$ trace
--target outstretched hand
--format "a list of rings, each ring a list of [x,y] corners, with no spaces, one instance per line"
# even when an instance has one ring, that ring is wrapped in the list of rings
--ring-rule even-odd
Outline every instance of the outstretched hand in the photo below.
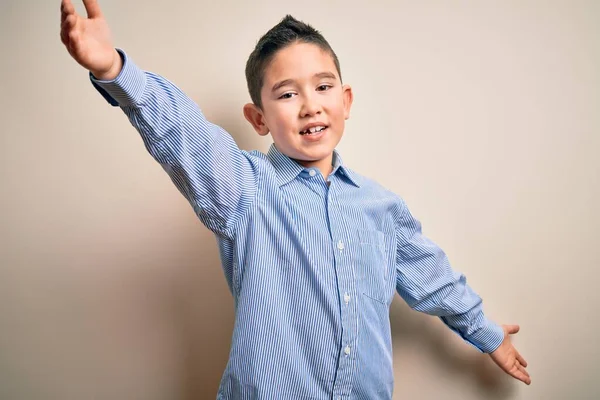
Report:
[[[520,329],[518,325],[502,325],[504,332],[504,339],[500,346],[495,351],[489,354],[490,356],[495,363],[508,374],[528,385],[531,384],[531,378],[529,374],[526,370],[527,364],[525,360],[516,349],[511,342],[509,335],[517,333]]]
[[[109,27],[96,0],[83,0],[87,14],[87,18],[77,14],[71,0],[61,0],[61,27],[60,34],[61,40],[74,60],[91,72],[96,78],[109,80],[116,78],[122,67],[121,57],[114,48]]]

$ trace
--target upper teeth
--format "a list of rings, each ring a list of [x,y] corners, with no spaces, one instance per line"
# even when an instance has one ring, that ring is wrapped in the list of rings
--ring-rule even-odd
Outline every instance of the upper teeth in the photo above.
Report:
[[[310,128],[304,131],[308,133],[308,132],[313,133],[318,132],[326,128],[324,127],[326,126],[317,126]]]

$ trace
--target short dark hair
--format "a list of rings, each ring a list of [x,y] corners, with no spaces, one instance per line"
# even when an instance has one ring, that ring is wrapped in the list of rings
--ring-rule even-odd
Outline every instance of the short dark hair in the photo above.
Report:
[[[278,51],[296,42],[315,44],[325,51],[329,52],[332,57],[341,80],[341,73],[339,61],[336,54],[322,34],[311,26],[294,18],[290,15],[286,15],[281,21],[260,38],[247,61],[245,71],[249,94],[254,104],[262,109],[261,92],[264,81],[264,74],[267,67]]]

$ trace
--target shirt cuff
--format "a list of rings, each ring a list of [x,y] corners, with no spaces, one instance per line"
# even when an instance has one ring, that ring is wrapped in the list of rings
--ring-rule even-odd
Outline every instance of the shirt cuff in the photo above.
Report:
[[[504,331],[502,327],[486,319],[483,326],[467,337],[463,338],[468,342],[484,353],[490,353],[496,350],[504,340]]]
[[[116,49],[123,61],[123,66],[118,76],[113,80],[100,80],[93,76],[91,72],[88,74],[93,85],[108,102],[114,106],[125,107],[138,104],[140,101],[146,87],[146,74],[130,59],[124,51],[120,49]]]

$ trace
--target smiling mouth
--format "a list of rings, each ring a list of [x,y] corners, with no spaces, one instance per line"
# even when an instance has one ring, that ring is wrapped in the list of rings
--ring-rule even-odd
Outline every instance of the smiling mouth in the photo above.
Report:
[[[300,132],[301,135],[314,135],[319,133],[327,129],[329,127],[325,126],[316,126],[318,127],[313,127],[306,130]]]

